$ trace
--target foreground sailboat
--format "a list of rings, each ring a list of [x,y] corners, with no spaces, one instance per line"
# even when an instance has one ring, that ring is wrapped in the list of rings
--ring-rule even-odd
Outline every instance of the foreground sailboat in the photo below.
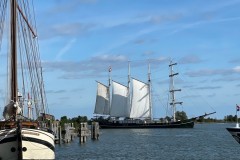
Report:
[[[32,11],[28,2],[24,1],[10,0],[12,1],[4,0],[0,2],[1,17],[0,20],[1,27],[0,38],[3,38],[3,25],[5,24],[4,20],[6,15],[7,6],[10,6],[10,14],[11,18],[10,25],[10,45],[9,60],[7,69],[9,78],[8,84],[9,86],[6,91],[7,95],[6,100],[6,105],[3,112],[4,119],[0,121],[0,160],[11,160],[34,159],[55,159],[54,144],[54,137],[53,133],[50,129],[50,122],[55,118],[47,113],[47,106],[44,88],[40,58],[36,36],[35,32],[27,18],[31,17],[32,21],[34,19],[32,15],[27,15]]]
[[[96,121],[98,121],[100,126],[102,129],[107,128],[194,128],[194,121],[199,118],[207,116],[216,112],[203,115],[182,121],[176,120],[175,113],[177,104],[182,104],[182,102],[176,102],[175,96],[175,92],[182,91],[174,88],[174,81],[173,77],[178,74],[173,72],[173,66],[177,64],[171,62],[169,66],[170,68],[170,75],[169,75],[171,83],[170,89],[171,99],[170,105],[172,106],[173,113],[173,117],[172,121],[163,123],[159,121],[153,121],[152,118],[151,88],[151,79],[150,64],[148,67],[148,82],[146,83],[141,81],[134,78],[130,78],[130,66],[129,64],[128,86],[125,86],[117,82],[113,81],[111,86],[111,82],[110,73],[109,71],[109,85],[107,86],[99,82],[98,83],[96,102],[94,114],[101,115],[105,115],[110,117],[106,119],[100,118],[96,118]],[[112,99],[110,96],[110,88],[112,85]],[[130,84],[132,84],[132,94],[130,94]],[[119,120],[121,116],[122,120]]]
[[[237,115],[236,119],[237,117],[237,122],[235,127],[232,127],[226,128],[228,131],[239,144],[240,144],[240,129],[238,121],[238,111],[240,110],[240,106],[236,105],[236,117]]]

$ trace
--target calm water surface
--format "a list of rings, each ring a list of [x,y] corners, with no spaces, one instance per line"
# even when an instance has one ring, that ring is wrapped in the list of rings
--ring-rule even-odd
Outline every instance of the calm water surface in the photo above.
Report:
[[[142,160],[152,159],[161,160],[159,159],[168,160],[182,159],[185,160],[209,160],[240,159],[240,146],[225,129],[227,127],[234,126],[234,124],[195,124],[195,129],[120,129],[100,130],[100,136],[98,141],[93,141],[88,137],[86,144],[79,144],[78,138],[74,139],[73,143],[67,144],[56,145],[56,160],[62,160],[109,160],[135,159]]]

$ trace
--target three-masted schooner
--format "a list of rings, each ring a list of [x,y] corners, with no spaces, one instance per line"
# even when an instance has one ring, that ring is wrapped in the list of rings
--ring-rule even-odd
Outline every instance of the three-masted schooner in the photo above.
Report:
[[[110,73],[109,76],[109,85],[107,86],[99,82],[96,83],[98,87],[95,107],[94,114],[101,115],[105,115],[110,117],[106,119],[98,118],[95,119],[99,122],[100,127],[104,129],[105,128],[193,128],[195,120],[200,117],[204,117],[214,113],[206,114],[200,116],[185,120],[181,121],[175,119],[176,105],[178,104],[182,104],[182,102],[177,102],[175,96],[175,92],[182,90],[178,89],[174,89],[174,81],[173,77],[179,73],[174,73],[173,66],[177,64],[170,62],[169,66],[170,68],[170,73],[169,75],[171,83],[169,93],[170,91],[171,99],[170,105],[172,106],[173,113],[173,117],[172,121],[168,122],[153,121],[152,114],[151,89],[151,80],[150,63],[148,66],[148,82],[143,82],[134,78],[130,78],[130,62],[129,65],[128,86],[125,86],[119,83],[114,81],[111,83]],[[132,92],[130,92],[130,83],[132,86]],[[112,92],[109,91],[112,86]],[[119,120],[120,117],[125,119]]]
[[[30,15],[30,13],[34,13],[32,3],[26,0],[2,0],[0,3],[0,32],[1,44],[3,37],[3,33],[7,33],[4,29],[5,19],[8,15],[6,11],[10,8],[10,21],[9,28],[10,36],[5,36],[10,38],[10,47],[9,51],[7,72],[8,78],[8,86],[6,90],[7,95],[6,100],[6,105],[3,113],[4,119],[0,121],[0,160],[43,159],[55,159],[54,135],[51,129],[51,121],[55,119],[53,116],[48,114],[47,104],[45,95],[41,64],[37,40],[35,30],[32,25],[35,19],[34,15]]]

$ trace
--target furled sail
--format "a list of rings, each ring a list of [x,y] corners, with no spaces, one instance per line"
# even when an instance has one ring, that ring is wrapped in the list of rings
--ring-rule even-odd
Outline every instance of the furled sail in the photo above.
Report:
[[[112,81],[112,100],[111,105],[110,116],[115,117],[129,117],[130,115],[130,107],[128,97],[128,87],[125,86],[119,83]]]
[[[103,83],[97,82],[97,94],[95,107],[94,114],[109,115],[110,110],[109,99],[109,87],[102,84]]]
[[[133,90],[132,97],[132,106],[130,116],[130,118],[146,118],[150,117],[150,108],[149,95],[150,97],[149,90],[149,85],[138,80],[134,79],[132,79]]]

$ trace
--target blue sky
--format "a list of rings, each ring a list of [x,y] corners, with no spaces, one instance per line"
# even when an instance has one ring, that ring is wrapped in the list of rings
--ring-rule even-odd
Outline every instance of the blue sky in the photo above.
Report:
[[[177,109],[186,111],[189,117],[200,115],[209,112],[216,111],[212,118],[222,118],[226,115],[235,113],[235,105],[240,103],[240,30],[240,0],[211,0],[207,1],[199,0],[120,0],[53,0],[49,1],[34,1],[40,50],[44,71],[44,77],[50,111],[58,118],[62,116],[74,117],[80,115],[85,115],[92,117],[95,104],[97,80],[107,84],[108,66],[112,65],[112,78],[116,81],[127,84],[127,63],[131,60],[131,76],[147,82],[147,64],[149,58],[152,71],[153,109],[153,117],[164,117],[166,113],[168,82],[168,68],[169,60],[172,59],[179,64],[174,69],[180,74],[176,79],[176,87],[181,88],[182,92],[177,94],[177,99],[185,103]]]

